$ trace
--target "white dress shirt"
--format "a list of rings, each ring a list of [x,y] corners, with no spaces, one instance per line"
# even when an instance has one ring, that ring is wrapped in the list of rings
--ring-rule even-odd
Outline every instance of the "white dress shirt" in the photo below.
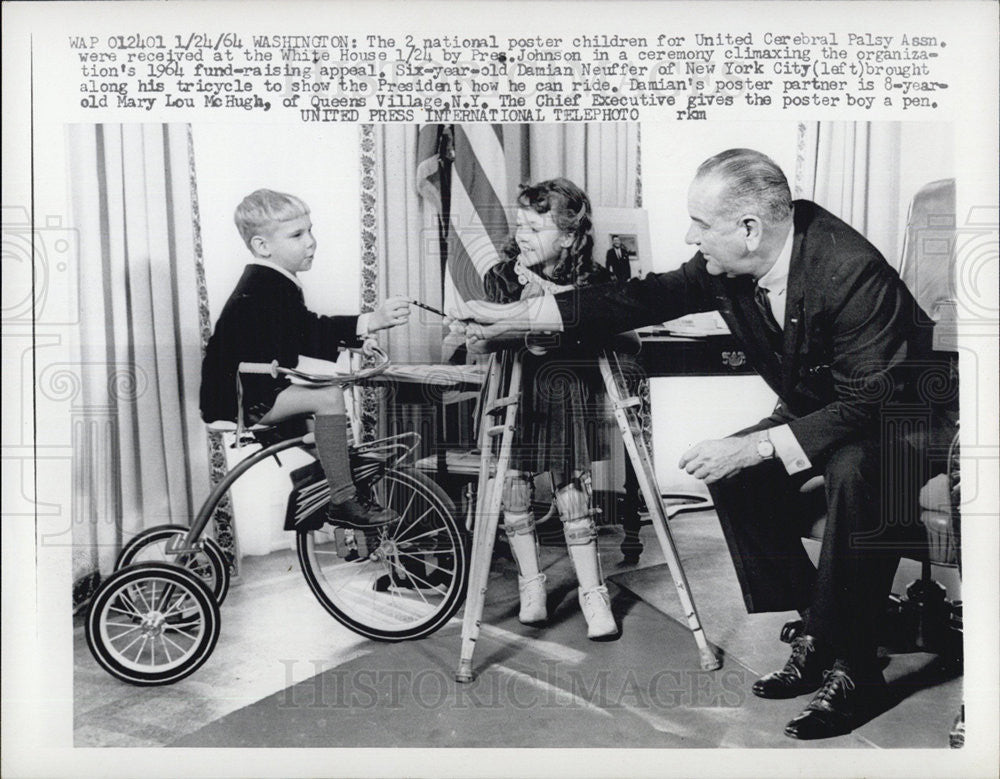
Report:
[[[757,285],[768,292],[767,297],[774,317],[780,328],[784,329],[787,286],[794,231],[790,228],[783,246],[773,266],[761,277],[757,281]]]
[[[784,330],[787,298],[787,287],[794,234],[794,230],[790,227],[783,246],[774,264],[757,282],[758,286],[768,291],[767,298],[776,321],[781,329]],[[771,428],[767,431],[771,442],[774,446],[777,457],[782,461],[787,473],[791,475],[810,468],[812,464],[787,424]]]

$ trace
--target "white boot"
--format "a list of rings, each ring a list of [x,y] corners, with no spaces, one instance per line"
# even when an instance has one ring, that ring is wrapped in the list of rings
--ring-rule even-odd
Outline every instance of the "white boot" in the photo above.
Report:
[[[600,585],[587,590],[578,589],[578,597],[581,608],[588,626],[588,638],[593,639],[614,635],[619,631],[611,611],[609,594],[606,585]]]
[[[520,602],[519,621],[524,624],[532,624],[546,621],[547,615],[546,592],[545,588],[546,576],[542,572],[527,578],[518,575],[518,579]]]

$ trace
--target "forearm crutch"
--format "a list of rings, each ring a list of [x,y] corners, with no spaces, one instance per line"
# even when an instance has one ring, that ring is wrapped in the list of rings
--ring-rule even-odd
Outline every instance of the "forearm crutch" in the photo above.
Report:
[[[468,590],[463,620],[460,660],[455,677],[458,682],[471,682],[474,678],[472,659],[480,629],[503,492],[503,480],[510,462],[518,406],[521,395],[521,358],[519,353],[506,350],[491,355],[487,376],[486,390],[479,422],[478,444],[481,453]],[[493,467],[493,451],[499,439],[499,450]],[[496,425],[494,418],[502,416],[504,421]],[[491,470],[496,478],[490,479]]]
[[[689,586],[667,523],[672,515],[664,504],[656,477],[651,456],[644,437],[635,435],[639,428],[635,410],[642,401],[637,397],[623,397],[621,391],[626,384],[617,380],[615,371],[621,374],[616,355],[610,353],[616,368],[611,367],[608,352],[603,352],[599,359],[599,365],[627,451],[635,470],[639,485],[650,513],[652,524],[677,590],[681,605],[700,652],[702,670],[713,670],[719,668],[721,663],[705,636]]]

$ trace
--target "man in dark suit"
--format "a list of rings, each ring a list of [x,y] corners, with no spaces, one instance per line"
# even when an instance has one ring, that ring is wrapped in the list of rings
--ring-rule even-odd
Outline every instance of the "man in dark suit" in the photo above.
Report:
[[[622,245],[620,237],[616,235],[612,237],[612,245],[606,253],[606,257],[605,266],[612,275],[617,283],[623,283],[629,280],[631,276],[630,266],[630,262],[627,251]]]
[[[687,199],[691,223],[685,240],[700,250],[679,269],[616,286],[604,285],[548,297],[529,310],[523,306],[483,313],[467,332],[470,340],[503,338],[523,330],[560,330],[565,341],[586,343],[607,334],[670,320],[688,313],[717,309],[780,401],[771,416],[728,438],[698,443],[683,455],[680,466],[709,484],[749,612],[799,610],[804,625],[785,667],[756,681],[752,692],[763,698],[788,698],[817,690],[814,699],[784,729],[793,738],[820,738],[849,731],[880,694],[885,683],[877,659],[876,625],[884,611],[901,548],[912,529],[897,522],[895,498],[886,487],[916,493],[912,479],[888,469],[901,461],[904,412],[920,399],[916,372],[928,365],[932,325],[895,272],[863,236],[813,202],[792,200],[785,176],[775,163],[759,152],[735,148],[712,157],[700,166]],[[817,566],[813,566],[800,540],[801,484],[813,475],[824,475],[828,519]]]

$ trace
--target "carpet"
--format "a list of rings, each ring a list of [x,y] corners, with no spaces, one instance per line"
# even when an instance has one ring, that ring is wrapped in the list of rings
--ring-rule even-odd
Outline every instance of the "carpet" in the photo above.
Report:
[[[884,673],[888,685],[886,697],[871,718],[850,734],[820,742],[809,742],[812,747],[838,747],[865,746],[925,748],[946,748],[952,721],[962,701],[962,679],[954,668],[932,654],[901,650],[886,653]],[[729,654],[726,663],[732,665],[732,653],[738,654],[740,663],[750,670],[751,681],[765,672],[779,668],[788,657],[789,647],[777,640],[781,625],[795,613],[771,613],[747,615],[727,560],[717,563],[688,538],[688,550],[691,555],[684,563],[703,627],[710,642],[719,643]],[[680,604],[665,562],[614,575],[608,579],[649,605],[676,619],[682,616]],[[761,701],[751,695],[746,705],[757,710],[781,732],[784,722],[774,722],[775,713],[788,720],[809,701],[808,695],[789,701]],[[759,739],[768,740],[765,733],[759,733],[745,738],[745,746],[765,746]]]
[[[555,586],[550,592],[550,623],[541,628],[522,626],[516,620],[517,597],[508,575],[503,586],[491,582],[491,597],[474,660],[477,680],[464,686],[453,681],[460,645],[460,625],[456,620],[427,640],[397,644],[371,644],[371,652],[233,712],[175,741],[171,746],[196,747],[717,747],[741,718],[735,713],[748,702],[748,670],[730,657],[722,670],[703,672],[691,632],[626,590],[613,587],[613,610],[624,631],[616,641],[589,642],[572,586]],[[777,723],[763,723],[773,731]]]
[[[946,746],[948,729],[961,695],[960,680],[943,677],[922,657],[895,657],[887,673],[899,696],[893,707],[854,733],[821,742],[796,742],[782,735],[783,726],[809,700],[763,701],[749,693],[758,673],[744,662],[744,656],[764,655],[764,649],[748,645],[746,634],[756,635],[781,664],[788,652],[769,625],[735,618],[717,573],[712,595],[705,591],[712,581],[698,552],[685,562],[709,638],[724,646],[722,669],[702,672],[696,645],[688,629],[675,619],[680,607],[669,574],[659,565],[608,576],[613,610],[623,632],[615,641],[588,642],[567,556],[543,551],[549,580],[549,623],[540,628],[517,623],[516,573],[507,565],[491,574],[488,602],[474,660],[477,680],[461,686],[452,679],[460,650],[460,622],[455,620],[429,639],[398,644],[367,643],[365,653],[224,716],[171,742],[178,747],[552,747],[701,748],[722,747],[827,748],[890,746]]]

